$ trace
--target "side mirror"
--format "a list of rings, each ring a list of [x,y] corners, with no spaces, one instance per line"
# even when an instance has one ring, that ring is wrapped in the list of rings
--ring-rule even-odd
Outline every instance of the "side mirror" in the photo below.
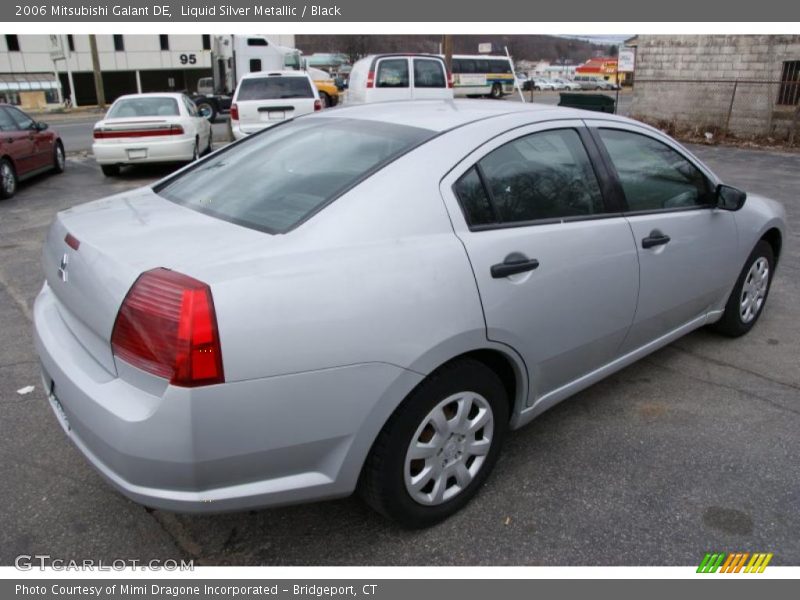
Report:
[[[742,208],[747,197],[747,193],[734,187],[722,184],[717,186],[716,193],[716,204],[718,208],[731,211],[737,211]]]
[[[48,129],[49,125],[46,123],[40,122],[36,122],[34,126],[37,132],[38,131],[43,131],[47,129]]]

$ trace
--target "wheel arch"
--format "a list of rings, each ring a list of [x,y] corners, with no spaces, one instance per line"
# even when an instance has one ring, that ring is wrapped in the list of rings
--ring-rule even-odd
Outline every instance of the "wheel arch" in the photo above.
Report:
[[[772,247],[775,263],[777,266],[782,247],[782,235],[780,231],[776,226],[769,229],[761,236],[760,240],[766,241]]]

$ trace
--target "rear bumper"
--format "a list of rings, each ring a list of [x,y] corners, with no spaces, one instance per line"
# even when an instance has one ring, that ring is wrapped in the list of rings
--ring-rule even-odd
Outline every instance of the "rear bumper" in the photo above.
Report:
[[[284,122],[284,120],[275,120],[277,121],[263,123],[251,124],[244,126],[238,121],[232,121],[231,125],[231,129],[234,139],[238,140],[248,136],[249,135],[272,127],[280,123]]]
[[[163,140],[140,142],[135,141],[94,143],[92,149],[96,162],[100,164],[130,164],[187,161],[192,159],[194,154],[195,138],[181,138],[179,139]]]
[[[35,344],[42,363],[43,381],[52,407],[65,432],[102,476],[127,497],[148,506],[181,512],[218,512],[295,503],[343,496],[353,492],[364,460],[375,437],[395,406],[422,377],[393,365],[373,363],[189,389],[164,385],[161,391],[147,392],[104,370],[82,347],[63,322],[57,300],[46,284],[36,300],[34,311]]]

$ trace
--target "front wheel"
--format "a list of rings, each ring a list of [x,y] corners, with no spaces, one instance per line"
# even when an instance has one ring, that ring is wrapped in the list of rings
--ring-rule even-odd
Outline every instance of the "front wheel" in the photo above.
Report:
[[[411,393],[391,417],[377,438],[363,468],[359,490],[366,502],[376,510],[407,528],[420,528],[432,525],[452,515],[468,503],[485,481],[497,460],[508,425],[508,399],[504,386],[496,374],[482,363],[471,359],[461,359],[434,372]]]
[[[319,95],[321,102],[323,108],[328,108],[332,106],[332,101],[330,96],[325,92],[320,92]]]
[[[730,337],[738,337],[750,331],[762,313],[770,288],[775,262],[774,253],[770,244],[761,239],[755,247],[745,264],[742,270],[726,305],[722,318],[711,327],[715,330]]]
[[[0,159],[0,198],[5,199],[11,198],[16,193],[18,181],[15,169],[12,163],[7,159]]]

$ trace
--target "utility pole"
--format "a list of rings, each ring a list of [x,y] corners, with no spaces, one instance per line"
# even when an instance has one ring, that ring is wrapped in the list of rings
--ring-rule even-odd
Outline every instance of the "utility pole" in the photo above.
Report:
[[[69,87],[70,89],[70,94],[69,98],[71,107],[78,107],[77,100],[71,67],[70,68],[71,51],[69,48],[69,44],[67,43],[65,48],[64,35],[60,35],[60,41],[61,47],[64,51],[65,63]]]
[[[442,51],[444,55],[446,68],[449,76],[452,74],[452,66],[453,44],[452,35],[444,34],[442,40]]]
[[[94,76],[95,87],[97,99],[97,104],[99,108],[104,109],[106,103],[98,50],[97,47],[96,36],[90,33],[89,38]]]

